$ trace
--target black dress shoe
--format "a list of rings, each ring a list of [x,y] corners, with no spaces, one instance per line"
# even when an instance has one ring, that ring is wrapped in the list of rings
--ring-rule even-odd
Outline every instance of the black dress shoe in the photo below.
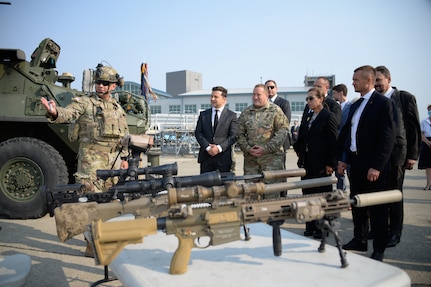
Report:
[[[400,244],[400,236],[399,236],[395,234],[394,234],[390,236],[388,240],[387,247],[395,247],[399,242]]]
[[[341,249],[348,250],[363,251],[367,251],[368,243],[366,242],[361,242],[360,240],[353,238],[351,241],[341,247],[343,248]]]
[[[313,231],[309,231],[305,230],[304,232],[304,236],[310,237],[313,236]]]
[[[371,256],[372,259],[379,261],[383,261],[384,253],[382,252],[374,251]]]

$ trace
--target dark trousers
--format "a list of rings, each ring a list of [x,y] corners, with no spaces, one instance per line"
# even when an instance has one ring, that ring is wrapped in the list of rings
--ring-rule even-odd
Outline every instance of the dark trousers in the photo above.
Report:
[[[405,174],[406,147],[405,145],[395,145],[391,157],[387,185],[387,190],[396,189],[403,191],[403,185]],[[401,236],[402,229],[403,225],[403,219],[404,215],[403,210],[403,199],[402,201],[394,203],[389,204],[389,234]]]
[[[394,203],[388,204],[389,208],[389,231],[390,235],[396,235],[401,236],[403,225],[404,212],[403,211],[403,198],[400,202],[396,202]],[[405,168],[403,167],[398,166],[396,171],[395,172],[397,176],[398,181],[400,182],[397,187],[391,188],[387,188],[390,189],[399,189],[401,192],[405,173]]]
[[[373,243],[374,251],[384,252],[388,239],[388,204],[384,204],[365,208],[360,208],[352,207],[352,214],[354,226],[354,235],[355,239],[366,242],[369,230],[369,221],[375,237]],[[387,171],[381,171],[378,181],[372,182],[368,181],[367,178],[368,168],[365,168],[359,165],[359,160],[353,156],[350,168],[350,187],[351,191],[350,196],[353,197],[358,194],[381,191],[386,189]]]
[[[329,192],[333,191],[333,186],[331,185],[326,185],[328,186],[323,186],[310,188],[306,188],[302,189],[302,193],[305,195],[319,193]],[[314,173],[309,169],[305,166],[306,172],[306,176],[300,178],[302,179],[302,180],[315,178],[319,178],[329,176],[327,175],[323,175],[319,173]],[[321,231],[320,230],[317,226],[317,220],[314,220],[310,222],[306,222],[306,231],[309,232],[315,232],[319,233]]]
[[[223,173],[224,172],[230,172],[231,170],[232,164],[227,162],[220,165],[220,161],[218,159],[218,155],[214,156],[216,157],[209,157],[204,160],[200,165],[200,172],[201,174],[207,172],[218,171]]]
[[[352,213],[354,225],[354,238],[362,242],[366,242],[368,237],[369,229],[369,221],[374,234],[373,247],[374,251],[383,252],[385,251],[388,238],[388,231],[387,233],[388,223],[387,219],[388,215],[388,205],[384,204],[385,205],[372,206],[368,208],[360,208],[352,207]]]

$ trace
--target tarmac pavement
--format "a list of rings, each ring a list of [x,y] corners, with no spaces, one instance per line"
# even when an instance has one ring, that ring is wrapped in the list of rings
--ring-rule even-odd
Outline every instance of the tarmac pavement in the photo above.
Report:
[[[63,243],[58,240],[54,219],[48,215],[42,218],[30,220],[13,220],[0,218],[0,256],[10,255],[20,253],[29,255],[32,260],[32,266],[30,274],[24,287],[31,287],[70,286],[74,287],[89,286],[95,282],[104,278],[104,267],[95,265],[94,259],[84,257],[85,243],[82,235],[76,237]],[[431,191],[422,190],[426,183],[425,172],[416,168],[406,173],[404,189],[404,206],[405,214],[403,235],[398,246],[386,249],[384,262],[402,269],[409,275],[413,286],[431,286]],[[199,165],[194,155],[187,155],[175,157],[174,155],[160,155],[160,164],[178,162],[179,176],[199,174]],[[339,234],[344,242],[348,242],[353,236],[353,225],[350,212],[345,212],[339,220],[341,224]],[[302,235],[305,228],[305,224],[297,224],[288,222],[282,226],[290,231]],[[290,149],[287,154],[287,169],[296,168],[296,155]],[[243,158],[241,153],[236,153],[237,166],[236,175],[242,175]],[[119,280],[100,284],[97,286],[122,286]],[[369,240],[368,252],[356,252],[360,254],[369,257],[372,251],[372,244]],[[301,190],[291,190],[288,194],[300,194]],[[329,237],[328,244],[335,245],[332,237]],[[108,274],[113,277],[112,272]]]

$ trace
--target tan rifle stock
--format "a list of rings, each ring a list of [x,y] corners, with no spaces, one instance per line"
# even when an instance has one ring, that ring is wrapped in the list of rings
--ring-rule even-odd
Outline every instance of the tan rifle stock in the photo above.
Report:
[[[282,199],[284,198],[235,203],[216,207],[193,208],[189,205],[183,205],[183,212],[170,212],[168,217],[150,218],[143,218],[129,221],[117,222],[102,222],[98,220],[92,223],[90,240],[94,242],[96,264],[109,265],[112,261],[127,244],[143,242],[141,236],[152,234],[162,229],[167,234],[175,234],[179,241],[179,245],[171,261],[170,274],[182,274],[186,272],[191,253],[191,249],[198,246],[196,240],[202,237],[210,237],[209,245],[217,245],[241,239],[239,227],[244,224],[260,222],[269,223],[283,221],[292,218],[301,223],[321,219],[327,216],[339,216],[341,212],[348,211],[351,205],[361,207],[383,204],[400,201],[403,196],[399,190],[384,191],[357,195],[352,199],[340,190],[329,193],[319,194]]]

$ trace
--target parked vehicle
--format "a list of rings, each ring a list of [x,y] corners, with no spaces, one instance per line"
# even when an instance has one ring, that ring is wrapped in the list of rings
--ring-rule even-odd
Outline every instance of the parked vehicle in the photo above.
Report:
[[[0,189],[0,214],[13,218],[36,218],[44,216],[46,212],[45,195],[40,187],[74,182],[73,174],[76,170],[78,143],[69,141],[68,136],[68,124],[49,124],[45,116],[46,111],[39,101],[42,96],[55,100],[57,106],[64,107],[68,105],[73,97],[85,96],[85,92],[73,89],[69,86],[75,79],[71,74],[65,73],[61,75],[55,70],[60,51],[60,46],[52,40],[48,38],[42,41],[31,56],[31,61],[26,61],[25,53],[18,49],[0,49]],[[149,111],[147,101],[142,97],[127,92],[127,97],[122,96],[122,92],[115,94],[118,99],[130,99],[129,93],[133,99],[143,105],[141,111],[127,114],[130,134],[143,134],[148,128]],[[92,80],[86,79],[87,84],[92,84]]]

